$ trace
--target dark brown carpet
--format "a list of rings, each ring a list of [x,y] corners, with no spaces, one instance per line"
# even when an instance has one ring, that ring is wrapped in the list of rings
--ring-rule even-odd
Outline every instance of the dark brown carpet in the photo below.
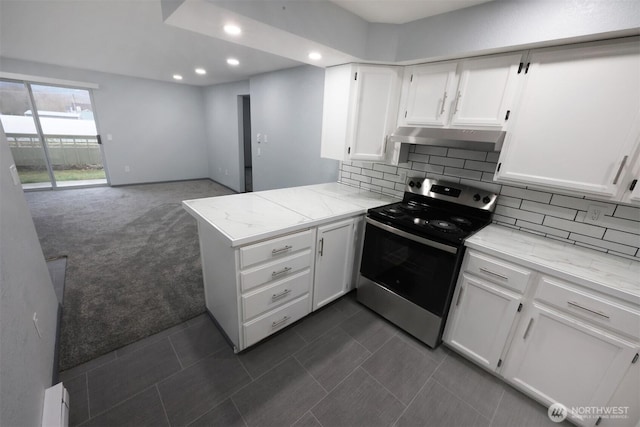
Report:
[[[60,370],[64,370],[194,317],[205,311],[202,275],[196,222],[181,206],[181,200],[232,194],[232,190],[207,180],[169,183],[26,193],[45,258],[67,255],[68,259],[65,285],[60,350]]]

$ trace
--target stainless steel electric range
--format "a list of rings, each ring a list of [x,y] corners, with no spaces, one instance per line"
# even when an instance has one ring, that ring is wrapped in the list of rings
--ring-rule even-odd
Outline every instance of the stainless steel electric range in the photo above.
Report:
[[[433,348],[439,345],[464,252],[464,239],[491,222],[491,216],[498,195],[481,189],[455,183],[422,178],[409,178],[402,201],[369,210],[366,219],[364,246],[357,295],[359,301]]]

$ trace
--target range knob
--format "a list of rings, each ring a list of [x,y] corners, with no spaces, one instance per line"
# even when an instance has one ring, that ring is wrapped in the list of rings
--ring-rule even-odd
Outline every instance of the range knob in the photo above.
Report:
[[[415,185],[414,181],[410,181],[409,184],[409,186],[413,188]]]
[[[422,184],[421,182],[416,182],[416,188],[419,188],[417,189],[421,188]]]
[[[485,196],[482,201],[483,201],[483,203],[487,204],[491,202],[491,200],[489,196]]]
[[[476,193],[473,197],[474,202],[475,201],[479,201],[481,198],[480,194]]]

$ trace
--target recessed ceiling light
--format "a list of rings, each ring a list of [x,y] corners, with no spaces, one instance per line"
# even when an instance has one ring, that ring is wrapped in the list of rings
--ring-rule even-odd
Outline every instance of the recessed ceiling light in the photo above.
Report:
[[[195,71],[196,74],[201,75],[206,75],[207,72],[206,71],[204,68],[196,68]]]
[[[240,61],[234,58],[228,58],[227,61],[228,64],[234,66],[235,66],[239,65]]]
[[[182,75],[176,74],[174,74],[173,77],[173,79],[177,80],[181,80],[183,79]]]
[[[320,53],[316,52],[312,52],[307,56],[312,60],[319,60],[323,57],[322,56]]]
[[[232,35],[237,35],[241,34],[242,31],[240,27],[236,25],[230,24],[228,24],[224,26],[224,30],[227,34]]]

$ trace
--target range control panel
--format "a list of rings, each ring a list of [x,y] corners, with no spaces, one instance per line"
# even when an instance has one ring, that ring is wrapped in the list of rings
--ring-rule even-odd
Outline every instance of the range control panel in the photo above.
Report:
[[[426,178],[414,177],[408,177],[405,192],[422,195],[431,198],[451,201],[460,204],[486,210],[493,211],[498,195],[483,189],[458,183]]]

